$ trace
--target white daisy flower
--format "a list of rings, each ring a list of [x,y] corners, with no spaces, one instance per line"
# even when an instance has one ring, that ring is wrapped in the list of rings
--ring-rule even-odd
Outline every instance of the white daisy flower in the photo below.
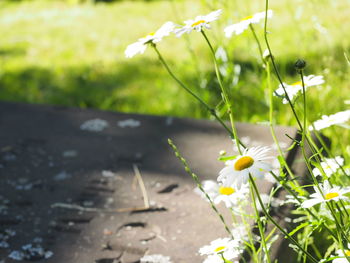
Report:
[[[231,260],[239,256],[242,250],[240,248],[239,249],[240,245],[236,240],[233,240],[229,238],[220,238],[211,242],[210,245],[205,246],[199,249],[200,256],[201,255],[207,255],[207,257],[204,261],[203,263],[222,263],[224,262],[222,258],[222,256],[227,260]]]
[[[333,200],[334,201],[338,201],[342,199],[349,199],[343,194],[350,192],[350,188],[342,188],[338,186],[332,187],[330,185],[328,181],[325,181],[323,185],[319,185],[323,194],[323,196],[320,192],[316,186],[314,186],[315,193],[314,193],[310,195],[311,199],[304,201],[301,205],[302,208],[309,208],[317,204],[322,203],[328,202]]]
[[[217,179],[218,181],[223,183],[223,185],[235,185],[240,188],[243,184],[248,182],[249,177],[249,173],[254,177],[259,178],[263,177],[264,173],[268,172],[272,170],[272,165],[262,161],[273,158],[265,155],[271,149],[268,147],[252,147],[252,148],[244,150],[243,154],[239,156],[235,159],[231,161],[226,162],[226,167],[221,170]]]
[[[325,162],[321,162],[321,166],[327,177],[329,177],[333,174],[344,164],[344,160],[342,157],[338,156],[336,156],[335,159],[329,158],[325,158]],[[313,170],[313,174],[316,176],[322,176],[322,174],[319,168],[314,168]]]
[[[160,42],[164,37],[169,35],[174,30],[175,26],[176,25],[172,22],[169,21],[164,24],[155,32],[150,33],[146,36],[142,38],[141,38],[136,42],[132,44],[128,45],[128,46],[125,51],[125,55],[127,58],[131,58],[137,54],[143,54],[146,49],[148,44],[152,43],[154,44]]]
[[[207,180],[202,182],[202,186],[204,190],[215,204],[219,204],[220,202],[224,202],[225,206],[228,208],[236,207],[240,203],[248,199],[249,192],[249,188],[248,184],[244,184],[239,188],[235,187],[235,185],[221,185],[211,180]],[[195,192],[201,195],[202,198],[206,199],[205,195],[196,187]]]
[[[337,258],[332,261],[332,263],[348,263],[348,261],[345,256],[350,257],[350,243],[348,243],[348,245],[347,249],[344,249],[344,253],[342,250],[338,250],[336,251],[337,255],[341,258]]]
[[[141,263],[171,263],[170,258],[170,257],[165,256],[158,254],[155,254],[151,255],[147,255],[143,256],[140,260]]]
[[[283,85],[291,101],[298,95],[298,93],[303,91],[302,82],[301,80],[290,85],[285,83],[283,83]],[[310,87],[313,86],[317,86],[322,84],[325,82],[322,76],[308,75],[310,76],[304,76],[303,78],[304,80],[305,90]],[[278,90],[275,90],[274,95],[283,98],[283,104],[287,104],[288,102],[282,86],[280,83]]]
[[[217,20],[222,13],[222,9],[220,9],[203,16],[201,15],[192,20],[188,20],[184,21],[185,25],[184,26],[180,28],[175,30],[175,34],[179,37],[185,33],[189,33],[193,31],[194,30],[198,32],[200,32],[203,28],[210,29],[210,25],[209,23],[214,21]]]
[[[232,37],[232,36],[234,32],[237,36],[238,35],[244,32],[248,28],[250,24],[255,24],[260,22],[260,20],[265,19],[265,11],[263,12],[257,13],[251,16],[248,16],[244,18],[239,22],[226,27],[224,30],[225,34],[225,36],[229,38]],[[268,18],[272,17],[273,13],[273,11],[272,10],[268,10],[267,14]]]
[[[315,130],[321,130],[325,128],[329,127],[333,125],[340,125],[344,124],[350,120],[350,110],[345,110],[347,111],[342,111],[329,116],[325,115],[323,115],[321,119],[314,122],[313,124],[314,125],[309,127],[309,130],[313,130],[315,126]]]

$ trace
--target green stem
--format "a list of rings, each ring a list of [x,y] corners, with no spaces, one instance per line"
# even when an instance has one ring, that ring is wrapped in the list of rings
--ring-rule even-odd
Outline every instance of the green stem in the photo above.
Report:
[[[320,262],[316,259],[308,252],[291,236],[278,224],[266,210],[262,201],[260,197],[260,195],[256,185],[252,176],[249,173],[249,176],[250,182],[254,189],[258,198],[258,200],[263,211],[266,216],[282,233],[295,245],[302,251],[306,254],[311,261],[315,263],[316,263]]]
[[[233,235],[225,221],[223,216],[217,209],[215,205],[209,196],[205,191],[203,188],[201,183],[197,175],[192,172],[187,162],[181,155],[179,151],[170,138],[169,140],[168,138],[168,143],[172,148],[176,156],[182,163],[185,168],[185,170],[193,179],[197,185],[197,186],[200,190],[205,196],[208,200],[212,208],[219,217],[225,228],[225,229],[228,233],[232,239],[234,239]]]
[[[303,115],[304,113],[303,120],[302,140],[302,145],[301,145],[304,157],[306,163],[315,185],[316,185],[322,195],[323,195],[322,191],[318,184],[318,182],[312,172],[312,170],[310,166],[306,157],[304,141],[305,141],[307,129],[306,124],[306,114],[307,116],[306,107],[306,92],[303,74],[303,70],[300,70],[299,73],[301,78],[303,91]],[[332,214],[336,224],[339,229],[346,240],[349,242],[347,236],[346,238],[346,234],[344,234],[340,224],[337,219],[335,210],[334,210],[332,206],[327,204]],[[340,209],[339,210],[340,214],[342,215],[342,213]],[[342,220],[342,216],[339,218]],[[320,162],[319,158],[318,161]],[[309,146],[312,147],[312,145]]]
[[[341,242],[340,244],[340,248],[342,251],[345,257],[349,263],[350,263],[350,257],[346,255],[346,250],[345,252],[344,246]],[[340,239],[342,238],[339,236],[340,234],[338,232],[338,235]]]
[[[346,233],[343,232],[343,229],[336,216],[336,213],[333,208],[332,203],[330,205],[327,201],[326,204],[326,205],[331,212],[332,215],[338,231],[337,232],[341,235],[339,236],[343,237],[339,239],[339,243],[342,244],[342,238],[344,239],[348,243],[350,243],[349,239],[346,234]]]
[[[302,138],[302,147],[304,147],[305,143],[304,145],[307,130],[308,130],[306,126],[307,113],[306,102],[306,90],[304,80],[303,74],[303,70],[300,70],[299,72],[302,84],[303,94],[303,121]]]
[[[256,200],[254,192],[252,188],[252,186],[250,183],[251,192],[251,196],[254,209],[255,213],[259,231],[263,248],[264,251],[267,259],[267,263],[271,263],[270,254],[266,244],[265,235],[263,227],[261,221],[260,215],[256,205]]]
[[[298,125],[301,132],[303,132],[303,126],[297,114],[293,104],[286,90],[280,74],[277,68],[274,57],[272,53],[271,49],[267,36],[267,14],[269,2],[269,0],[266,0],[265,13],[264,32],[264,36],[266,44],[267,47],[269,52],[272,64],[277,77],[285,94],[287,100],[290,106],[294,116],[296,120]],[[311,143],[310,142],[306,136],[306,139],[309,145],[312,152],[315,153]]]
[[[258,38],[254,28],[252,24],[249,24],[249,26],[254,37],[258,46],[259,51],[263,65],[265,65],[265,62],[262,49],[261,44]]]
[[[285,159],[284,154],[277,139],[275,131],[273,125],[274,121],[273,120],[273,109],[274,111],[273,102],[273,91],[271,83],[270,66],[270,65],[267,60],[266,64],[267,80],[267,81],[269,92],[269,121],[270,131],[273,138],[275,144],[276,144],[279,154],[283,160],[284,161],[283,165],[286,169],[292,180],[298,185],[297,180],[296,182],[295,177],[288,164]]]
[[[321,145],[325,150],[328,155],[329,156],[334,159],[334,160],[340,168],[341,169],[343,174],[346,175],[346,173],[343,167],[340,165],[336,159],[334,154],[332,153],[330,149],[325,142],[320,133],[316,130],[314,126],[313,125],[313,130],[316,137],[321,144]]]
[[[258,262],[258,257],[254,242],[253,238],[252,233],[250,230],[250,225],[245,218],[244,213],[241,206],[240,207],[240,213],[241,219],[246,229],[249,241],[250,242],[249,247],[251,250],[250,256],[255,259],[255,262]]]
[[[329,156],[334,159],[334,160],[343,172],[345,176],[346,175],[345,171],[343,168],[338,162],[335,157],[331,152],[318,132],[314,129],[314,133],[316,136],[316,137],[320,142],[322,146],[326,151]],[[344,203],[343,200],[340,200],[340,203],[347,216],[348,217],[349,217],[349,213],[346,208]],[[319,167],[321,168],[320,170],[323,175],[327,177],[324,170],[322,166]],[[319,150],[317,146],[314,142],[310,136],[310,140],[314,145],[315,149]],[[331,187],[333,187],[332,183],[330,182]],[[342,215],[342,211],[340,210],[339,211]],[[323,154],[322,157],[324,157]]]
[[[191,90],[175,76],[166,62],[160,53],[155,44],[151,43],[151,45],[154,49],[157,54],[159,59],[171,77],[184,89],[198,101],[202,104],[211,115],[222,125],[229,134],[231,138],[235,138],[234,134],[232,132],[229,128],[224,122],[217,114],[215,110],[215,109],[212,108],[205,102],[196,94]]]
[[[289,186],[284,183],[286,182],[280,182],[281,184],[284,188],[290,194],[298,201],[301,206],[302,202],[298,196],[291,190]],[[320,221],[319,217],[312,212],[309,208],[305,208],[308,212],[315,220]],[[323,225],[324,227],[330,235],[332,235],[336,240],[337,238],[336,236],[329,227],[324,224]],[[276,175],[272,172],[270,172],[277,181],[278,181],[278,179]]]
[[[229,109],[229,116],[234,136],[237,146],[239,153],[242,154],[242,152],[240,146],[244,148],[246,148],[244,144],[240,141],[238,137],[237,132],[235,125],[233,113],[233,108],[231,102],[229,98],[228,93],[224,86],[222,82],[221,75],[219,71],[217,60],[215,54],[215,52],[208,38],[203,30],[201,30],[201,32],[207,43],[209,47],[212,54],[214,63],[216,76],[218,80],[225,102]]]
[[[273,67],[277,77],[285,94],[287,100],[292,110],[294,116],[297,122],[300,129],[301,130],[302,130],[302,126],[300,121],[297,115],[291,100],[287,92],[286,91],[285,87],[279,72],[275,63],[275,60],[273,55],[271,49],[267,36],[267,17],[268,10],[269,0],[266,0],[265,3],[266,3],[265,10],[264,32],[264,37],[266,45],[268,49]]]

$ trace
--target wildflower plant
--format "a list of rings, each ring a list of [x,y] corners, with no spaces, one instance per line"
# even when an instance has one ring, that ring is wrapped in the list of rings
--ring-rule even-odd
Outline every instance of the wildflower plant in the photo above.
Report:
[[[350,262],[350,201],[350,180],[348,162],[350,153],[348,145],[341,145],[342,152],[335,154],[334,149],[328,146],[318,131],[336,125],[349,130],[347,123],[350,118],[349,109],[329,116],[323,115],[321,119],[313,122],[309,119],[308,104],[306,90],[311,87],[323,85],[326,81],[322,75],[305,75],[306,62],[300,59],[294,64],[298,80],[293,84],[288,84],[284,81],[269,42],[268,31],[268,21],[275,14],[269,8],[269,1],[265,0],[265,10],[248,16],[236,23],[226,26],[221,32],[232,41],[245,31],[250,30],[259,51],[261,72],[266,78],[265,85],[269,108],[268,112],[270,132],[277,147],[278,156],[274,155],[269,147],[261,146],[248,148],[237,135],[235,119],[240,110],[233,107],[236,97],[230,83],[224,80],[227,71],[223,70],[222,65],[228,68],[227,64],[232,63],[222,43],[214,46],[208,33],[212,24],[221,19],[224,9],[214,10],[206,15],[199,15],[192,19],[185,20],[183,26],[173,22],[166,22],[157,30],[127,47],[125,55],[130,58],[137,54],[142,54],[148,46],[152,48],[165,69],[174,80],[209,112],[227,132],[238,154],[233,156],[227,156],[225,151],[221,152],[218,159],[224,163],[216,181],[201,181],[197,175],[193,173],[189,165],[173,142],[169,139],[169,144],[197,185],[195,192],[199,193],[209,204],[218,217],[227,233],[226,237],[220,237],[199,249],[199,254],[205,256],[203,263],[217,263],[247,262],[243,252],[248,252],[251,262],[278,262],[271,257],[270,247],[280,237],[286,238],[297,254],[295,262]],[[180,80],[166,61],[157,46],[160,41],[171,34],[180,38],[185,34],[200,33],[211,55],[221,99],[220,106],[210,105],[190,87]],[[275,134],[275,112],[274,105],[276,101],[288,107],[293,115],[300,135],[297,139],[291,139],[291,146],[288,150],[299,147],[306,167],[308,171],[307,178],[303,181],[295,175],[285,158],[286,151],[283,150]],[[271,214],[271,210],[285,204],[293,205],[292,213],[295,219],[285,219],[290,223],[286,229]],[[268,195],[260,193],[257,184],[257,180],[265,180],[270,176],[277,182]],[[232,222],[223,216],[216,207],[222,202],[232,213]],[[278,200],[273,196],[281,188],[287,193],[286,200]],[[263,24],[263,40],[258,37],[254,24]],[[278,173],[271,167],[274,162],[280,163]],[[274,75],[278,81],[278,88],[271,82]],[[318,236],[324,236],[326,241],[320,243]],[[330,247],[324,252],[325,244]],[[225,124],[228,118],[230,125]],[[252,227],[257,229],[253,234]]]

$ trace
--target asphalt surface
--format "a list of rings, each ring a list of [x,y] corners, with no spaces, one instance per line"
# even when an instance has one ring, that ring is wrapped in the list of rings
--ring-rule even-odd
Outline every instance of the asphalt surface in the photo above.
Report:
[[[36,261],[52,263],[128,263],[137,262],[145,253],[169,255],[174,263],[202,262],[203,258],[198,255],[198,249],[214,239],[227,236],[221,223],[208,204],[192,191],[196,185],[187,174],[167,143],[168,138],[172,139],[197,175],[203,180],[208,179],[215,180],[224,163],[217,161],[220,149],[233,154],[232,141],[218,124],[213,121],[139,115],[61,107],[0,102],[0,263]],[[261,145],[274,147],[268,126],[237,124],[238,133],[249,146]],[[295,128],[277,127],[276,131],[282,146],[286,147],[291,143],[285,134],[295,137]],[[258,183],[261,192],[268,193],[272,186],[271,182],[263,181]],[[288,160],[292,164],[296,161],[294,153],[289,153]],[[140,177],[145,185],[143,193],[140,187]],[[145,209],[145,197],[146,201],[149,208]],[[283,220],[282,211],[278,218]]]

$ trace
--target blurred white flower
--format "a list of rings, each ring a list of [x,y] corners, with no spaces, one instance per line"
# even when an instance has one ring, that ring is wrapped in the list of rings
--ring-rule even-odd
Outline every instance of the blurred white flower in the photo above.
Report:
[[[342,188],[338,186],[331,187],[328,181],[325,181],[322,186],[321,183],[319,186],[323,194],[322,194],[316,186],[313,187],[315,191],[316,192],[310,195],[311,199],[304,201],[301,205],[302,208],[309,208],[317,204],[332,201],[338,201],[342,199],[349,199],[343,194],[350,192],[350,188]]]
[[[277,198],[275,198],[267,194],[260,194],[260,197],[262,201],[265,208],[271,207],[276,208],[284,204],[285,203],[281,200]],[[257,198],[256,203],[258,211],[262,212],[262,208]]]
[[[292,195],[286,195],[285,197],[286,199],[284,200],[282,205],[287,204],[301,205],[300,204],[300,202]],[[306,200],[306,197],[302,196],[298,196],[299,200],[303,201]]]
[[[193,31],[194,30],[198,32],[200,32],[203,28],[210,29],[210,25],[209,23],[214,21],[217,20],[222,13],[222,9],[220,9],[203,16],[201,15],[192,20],[188,20],[184,21],[185,25],[184,26],[180,28],[175,30],[175,34],[179,37],[185,33],[189,33]]]
[[[271,171],[272,167],[271,165],[262,161],[273,158],[265,154],[271,149],[268,147],[253,147],[245,149],[242,155],[240,155],[235,159],[231,161],[226,162],[226,167],[221,170],[217,179],[218,181],[223,183],[223,185],[235,185],[239,188],[244,184],[248,182],[249,174],[257,178],[262,178],[265,173]]]
[[[220,238],[211,242],[210,245],[205,246],[199,249],[200,256],[201,255],[207,255],[207,257],[204,261],[203,263],[222,263],[224,262],[222,258],[222,256],[227,260],[231,260],[239,256],[242,250],[240,248],[240,243],[235,240],[233,240],[229,238]]]
[[[344,164],[344,160],[342,157],[338,156],[337,155],[334,159],[330,158],[325,158],[325,162],[321,162],[321,166],[327,177],[329,177],[333,174]],[[319,168],[314,168],[313,170],[313,174],[316,176],[322,176],[322,174]]]
[[[348,263],[348,261],[345,256],[350,257],[350,243],[348,243],[347,248],[348,249],[344,249],[344,253],[342,250],[338,250],[336,251],[337,255],[341,258],[337,258],[332,261],[332,263]]]
[[[250,16],[248,16],[244,18],[239,22],[226,27],[224,30],[226,38],[227,37],[232,37],[232,36],[234,32],[237,36],[238,35],[244,32],[248,28],[250,24],[255,24],[260,22],[260,20],[265,19],[265,13],[267,12],[263,11],[265,12],[260,12]],[[273,13],[273,11],[272,10],[268,10],[267,14],[268,18],[272,17]]]
[[[313,129],[317,130],[321,130],[325,128],[329,127],[333,125],[340,125],[344,124],[350,120],[350,110],[348,110],[344,111],[338,112],[332,115],[326,116],[328,115],[323,115],[321,119],[314,122],[309,128],[309,130],[313,130]]]
[[[239,225],[235,225],[233,229],[231,231],[232,235],[237,242],[241,244],[245,243],[246,242],[250,242],[248,241],[249,239],[247,227],[243,224],[237,224]],[[254,235],[253,233],[250,234]]]
[[[165,256],[158,254],[155,254],[151,255],[147,255],[143,256],[140,260],[141,263],[171,263],[170,258],[170,257]]]
[[[146,49],[148,44],[152,43],[154,44],[160,42],[164,37],[169,35],[174,30],[175,26],[176,25],[172,22],[169,21],[165,23],[155,32],[150,33],[146,36],[142,38],[141,38],[136,42],[129,45],[127,47],[125,51],[125,55],[127,58],[131,58],[137,54],[143,54]]]
[[[235,187],[235,185],[221,185],[216,182],[210,180],[202,181],[202,186],[204,190],[215,204],[218,204],[223,201],[227,208],[235,207],[242,202],[247,200],[249,196],[249,188],[248,184],[244,184],[239,188]],[[205,195],[196,187],[195,192],[201,195],[202,198],[206,199]]]
[[[290,100],[292,101],[294,97],[295,97],[299,94],[298,93],[303,91],[302,81],[298,81],[290,85],[285,83],[283,83],[283,87],[284,86]],[[308,75],[310,76],[304,76],[303,78],[304,80],[305,90],[306,92],[306,89],[312,86],[317,86],[322,84],[325,82],[322,76]],[[285,94],[285,93],[281,84],[280,84],[278,89],[274,91],[274,95],[283,98],[282,102],[287,105],[288,101]]]

